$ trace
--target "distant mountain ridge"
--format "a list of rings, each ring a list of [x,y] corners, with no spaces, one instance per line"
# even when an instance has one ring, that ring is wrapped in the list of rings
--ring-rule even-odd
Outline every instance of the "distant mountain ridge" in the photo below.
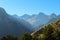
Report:
[[[30,23],[33,27],[33,29],[37,28],[35,29],[42,28],[39,26],[43,25],[43,26],[47,24],[53,23],[55,21],[60,18],[60,15],[58,18],[58,15],[54,14],[56,13],[53,13],[49,15],[47,15],[42,12],[38,13],[40,14],[35,15],[31,15],[31,17],[29,14],[30,17],[27,16],[27,18],[25,18],[26,14],[24,17],[24,15],[21,17],[19,17],[25,20]]]

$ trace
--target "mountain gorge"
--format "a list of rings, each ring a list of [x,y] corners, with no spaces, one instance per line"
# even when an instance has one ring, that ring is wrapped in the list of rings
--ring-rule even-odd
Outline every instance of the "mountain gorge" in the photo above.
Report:
[[[58,20],[54,20],[56,21],[46,25],[40,29],[36,30],[36,31],[31,33],[27,33],[20,37],[17,37],[19,38],[9,35],[8,35],[4,37],[0,38],[2,40],[6,40],[4,39],[11,40],[60,40],[60,35],[59,37],[60,33],[60,19],[56,19]]]

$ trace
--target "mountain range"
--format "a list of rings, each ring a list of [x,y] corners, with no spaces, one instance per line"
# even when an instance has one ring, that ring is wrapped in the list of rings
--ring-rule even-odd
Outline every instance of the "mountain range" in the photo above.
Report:
[[[52,15],[47,15],[42,12],[38,13],[40,14],[35,14],[31,15],[25,14],[19,17],[20,16],[15,15],[11,15],[7,14],[7,13],[4,8],[1,8],[0,6],[0,37],[3,36],[10,34],[10,35],[21,36],[26,33],[28,32],[31,33],[34,31],[43,27],[46,25],[50,24],[54,22],[55,22],[55,21],[60,19],[60,15],[56,15],[55,13],[50,14]]]

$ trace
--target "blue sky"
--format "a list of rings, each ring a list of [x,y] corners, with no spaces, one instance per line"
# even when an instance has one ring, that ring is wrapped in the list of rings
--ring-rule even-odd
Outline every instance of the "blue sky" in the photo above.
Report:
[[[49,15],[49,14],[53,13],[58,14],[60,14],[60,0],[0,0],[0,7],[3,7],[6,11],[8,14],[14,15],[15,14],[20,16],[24,14],[31,14],[29,15],[34,14],[39,14],[37,13],[42,12]]]

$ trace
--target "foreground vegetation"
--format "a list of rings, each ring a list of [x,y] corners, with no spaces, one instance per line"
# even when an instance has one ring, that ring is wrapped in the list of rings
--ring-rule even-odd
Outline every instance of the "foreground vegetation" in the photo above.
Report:
[[[32,33],[33,34],[27,33],[25,34],[21,37],[16,37],[9,35],[8,35],[4,37],[0,38],[0,40],[60,40],[60,20],[59,20],[56,22],[48,25],[43,28],[41,28],[41,29],[37,31]]]

